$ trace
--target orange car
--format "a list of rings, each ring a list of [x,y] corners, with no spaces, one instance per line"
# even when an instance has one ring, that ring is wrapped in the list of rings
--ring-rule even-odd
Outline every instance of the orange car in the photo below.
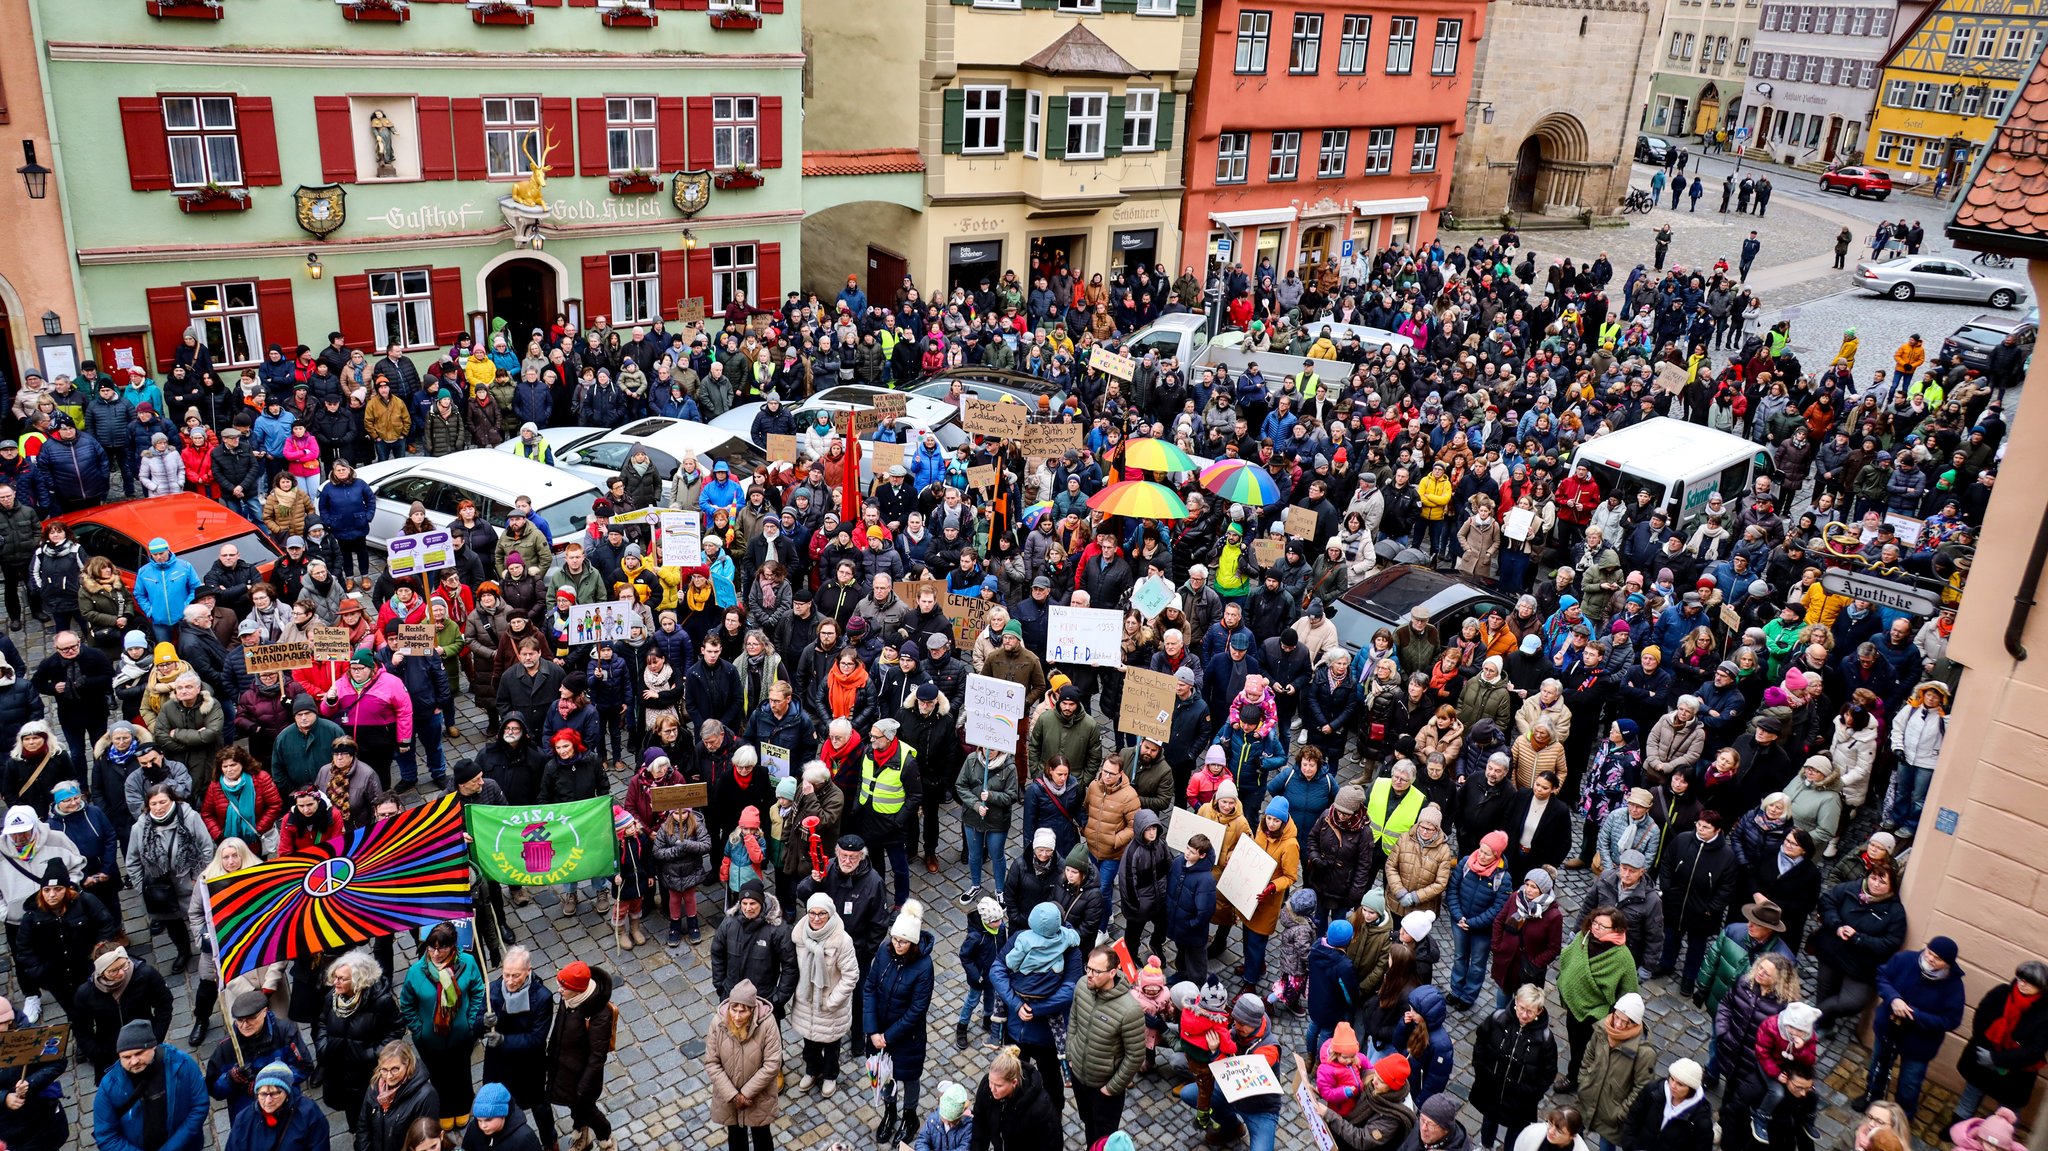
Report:
[[[255,565],[266,578],[284,549],[261,527],[215,501],[192,491],[165,496],[113,503],[64,514],[53,518],[69,526],[84,555],[101,555],[111,559],[125,583],[132,587],[136,570],[149,560],[145,548],[150,539],[160,537],[204,579],[224,545],[235,544],[243,561]]]

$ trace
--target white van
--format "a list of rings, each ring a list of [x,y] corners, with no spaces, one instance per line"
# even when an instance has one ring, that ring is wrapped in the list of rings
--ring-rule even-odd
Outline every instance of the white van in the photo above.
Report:
[[[1657,417],[1596,438],[1580,446],[1572,462],[1589,467],[1604,494],[1618,491],[1631,506],[1639,490],[1649,489],[1653,507],[1664,509],[1681,531],[1690,532],[1703,517],[1709,497],[1718,491],[1731,509],[1749,491],[1755,476],[1773,474],[1771,457],[1758,443],[1676,418]]]

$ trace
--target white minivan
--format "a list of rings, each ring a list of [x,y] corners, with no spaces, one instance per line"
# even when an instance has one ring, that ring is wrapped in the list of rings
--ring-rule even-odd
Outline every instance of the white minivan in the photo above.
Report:
[[[1633,506],[1638,490],[1649,489],[1653,506],[1664,509],[1680,531],[1690,532],[1702,518],[1709,498],[1717,491],[1731,508],[1750,490],[1754,476],[1774,473],[1769,452],[1750,440],[1675,418],[1657,417],[1596,438],[1580,446],[1572,462],[1589,467],[1604,494],[1618,491]]]

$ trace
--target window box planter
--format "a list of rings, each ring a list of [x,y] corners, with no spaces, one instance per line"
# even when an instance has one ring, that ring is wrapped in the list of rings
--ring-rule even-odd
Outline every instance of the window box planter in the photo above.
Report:
[[[410,19],[410,4],[405,0],[354,0],[342,8],[344,19],[350,22],[404,22]]]
[[[186,214],[248,211],[252,204],[251,196],[246,189],[211,186],[178,193],[177,197],[181,211]]]
[[[601,21],[606,27],[621,28],[651,28],[657,25],[658,19],[652,11],[642,7],[626,5],[602,10]]]
[[[220,20],[224,18],[225,10],[223,0],[146,0],[146,9],[149,15],[159,18],[172,18],[206,20]]]
[[[710,16],[710,25],[714,30],[731,31],[752,31],[762,28],[762,20],[759,14],[749,11],[735,10],[713,11]]]
[[[749,169],[736,169],[728,171],[721,171],[714,174],[713,181],[714,187],[721,190],[734,190],[760,188],[765,181],[759,172]]]
[[[654,175],[645,173],[631,173],[609,177],[609,190],[615,195],[623,196],[652,194],[661,191],[661,183]]]
[[[494,2],[473,3],[469,6],[473,22],[480,26],[506,26],[523,27],[533,24],[533,14],[532,9],[522,4]]]

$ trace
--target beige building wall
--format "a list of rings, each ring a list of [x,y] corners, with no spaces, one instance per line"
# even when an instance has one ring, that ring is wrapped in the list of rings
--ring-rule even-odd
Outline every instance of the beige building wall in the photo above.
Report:
[[[919,133],[919,95],[927,75],[922,68],[926,5],[902,0],[867,3],[828,0],[803,5],[802,19],[805,57],[803,140],[806,151],[916,147]]]
[[[1943,933],[1958,941],[1971,1006],[2026,959],[2048,959],[2048,750],[2048,605],[2035,607],[2018,638],[2028,658],[2018,661],[2006,650],[2005,635],[2020,596],[2044,598],[2040,580],[2021,586],[2030,555],[2048,527],[2048,404],[2020,404],[2011,429],[1999,478],[1948,654],[1966,668],[1907,870],[1902,896],[1909,913],[1909,947]],[[1953,1065],[1961,1040],[1953,1035],[1932,1074],[1943,1083],[1957,1084]],[[2027,376],[2030,394],[2048,386],[2048,357],[2035,357]],[[2034,260],[2027,271],[2036,295],[2048,290],[2048,265]],[[2037,1088],[2030,1118],[2038,1130],[2041,1091]],[[1941,830],[1953,812],[1953,830]]]
[[[0,306],[6,310],[10,349],[19,372],[39,368],[35,338],[43,332],[41,316],[54,311],[61,319],[64,332],[78,334],[78,354],[81,359],[93,356],[91,341],[82,331],[57,175],[49,177],[46,199],[30,200],[24,179],[13,170],[24,165],[21,140],[34,141],[38,163],[54,170],[58,164],[45,106],[31,3],[0,3],[0,134],[0,218],[8,222],[0,231]]]

